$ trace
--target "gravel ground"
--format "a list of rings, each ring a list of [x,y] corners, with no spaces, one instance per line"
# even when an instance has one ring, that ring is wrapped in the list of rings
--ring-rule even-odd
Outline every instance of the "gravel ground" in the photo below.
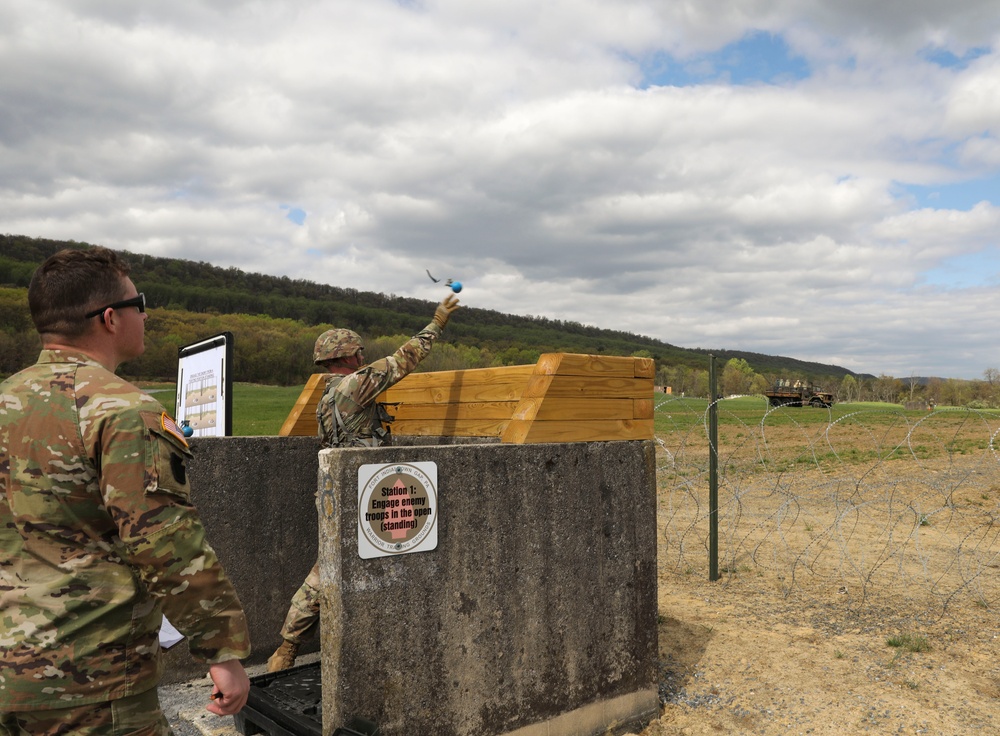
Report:
[[[217,716],[205,710],[212,688],[211,680],[206,676],[194,680],[161,686],[159,692],[161,706],[176,736],[236,736],[240,733],[236,728],[234,718]],[[297,666],[319,661],[319,653],[305,654],[297,659]],[[248,676],[253,677],[264,674],[267,666],[263,664],[247,668]]]

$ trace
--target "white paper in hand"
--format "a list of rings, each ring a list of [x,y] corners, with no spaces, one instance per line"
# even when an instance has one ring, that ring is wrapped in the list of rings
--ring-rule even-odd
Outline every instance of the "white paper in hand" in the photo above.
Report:
[[[159,633],[159,638],[160,646],[164,649],[168,649],[175,645],[185,638],[169,621],[164,615]]]

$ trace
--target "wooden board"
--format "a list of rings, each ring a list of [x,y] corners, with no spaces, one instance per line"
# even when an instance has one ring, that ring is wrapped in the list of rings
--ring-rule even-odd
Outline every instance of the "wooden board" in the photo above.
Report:
[[[320,399],[326,387],[326,380],[332,375],[328,373],[319,373],[311,376],[279,431],[279,436],[318,436],[318,427],[316,419],[316,410]]]
[[[456,382],[468,385],[488,385],[498,383],[506,384],[522,382],[535,372],[535,365],[518,365],[501,367],[444,371],[411,373],[394,386],[388,389],[387,393],[397,390],[409,383],[419,383],[421,387],[434,388],[449,388]]]
[[[653,391],[653,379],[592,376],[535,375],[530,379],[522,394],[524,398],[612,398],[651,398]]]
[[[653,435],[653,419],[648,420],[574,421],[535,421],[529,422],[513,420],[508,424],[502,435],[502,442],[514,444],[567,442],[582,442],[648,439]]]
[[[442,421],[457,419],[498,419],[509,420],[518,406],[518,401],[502,401],[500,402],[480,402],[431,404],[427,403],[412,403],[388,404],[386,408],[390,415],[394,416],[396,421],[411,420],[438,420]]]
[[[635,399],[571,399],[523,398],[517,405],[511,416],[513,420],[529,421],[536,420],[615,420],[636,418]]]
[[[508,443],[599,441],[652,438],[654,361],[644,358],[553,353],[542,355],[535,365],[410,374],[378,397],[396,419],[390,427],[396,435],[483,437],[500,437]],[[311,377],[282,428],[282,434],[316,435],[315,410],[329,374],[317,374]]]
[[[394,387],[382,393],[378,400],[387,403],[409,403],[438,404],[513,401],[520,400],[526,381],[517,382],[475,383],[469,384],[457,379],[451,386],[426,386],[418,379],[426,374],[411,374]]]
[[[652,359],[614,356],[606,356],[560,353],[541,354],[534,371],[534,375],[557,375],[637,377],[653,378],[655,374],[655,364]]]
[[[393,434],[408,436],[479,437],[499,437],[510,421],[509,419],[461,419],[457,420],[406,420],[393,422],[390,427]]]

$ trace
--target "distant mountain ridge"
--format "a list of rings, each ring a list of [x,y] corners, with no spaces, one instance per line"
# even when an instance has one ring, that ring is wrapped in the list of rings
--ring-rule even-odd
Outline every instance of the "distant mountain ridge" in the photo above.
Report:
[[[275,318],[298,320],[307,325],[346,325],[367,336],[412,334],[427,323],[434,304],[423,300],[320,284],[310,281],[252,273],[205,263],[118,251],[126,255],[132,267],[132,280],[146,294],[148,305],[201,313],[265,315]],[[489,349],[496,353],[528,349],[543,352],[574,352],[594,354],[629,355],[646,350],[659,364],[684,365],[704,370],[709,354],[715,355],[721,368],[730,358],[742,358],[760,374],[833,379],[856,373],[840,366],[745,351],[682,348],[654,338],[537,316],[519,316],[463,305],[462,318],[449,325],[448,335],[450,342]],[[26,288],[32,272],[44,259],[63,248],[86,248],[91,244],[14,235],[0,235],[0,284]]]

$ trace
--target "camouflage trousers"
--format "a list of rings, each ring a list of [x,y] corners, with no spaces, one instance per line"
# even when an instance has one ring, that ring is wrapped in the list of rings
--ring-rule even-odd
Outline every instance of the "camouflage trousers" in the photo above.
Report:
[[[312,637],[318,627],[320,610],[319,591],[320,584],[318,562],[312,568],[304,581],[293,597],[281,631],[281,638],[295,644],[301,644],[306,639]]]
[[[143,693],[121,699],[60,709],[10,713],[0,711],[0,736],[172,736],[172,731],[160,707],[157,691],[155,687]]]

